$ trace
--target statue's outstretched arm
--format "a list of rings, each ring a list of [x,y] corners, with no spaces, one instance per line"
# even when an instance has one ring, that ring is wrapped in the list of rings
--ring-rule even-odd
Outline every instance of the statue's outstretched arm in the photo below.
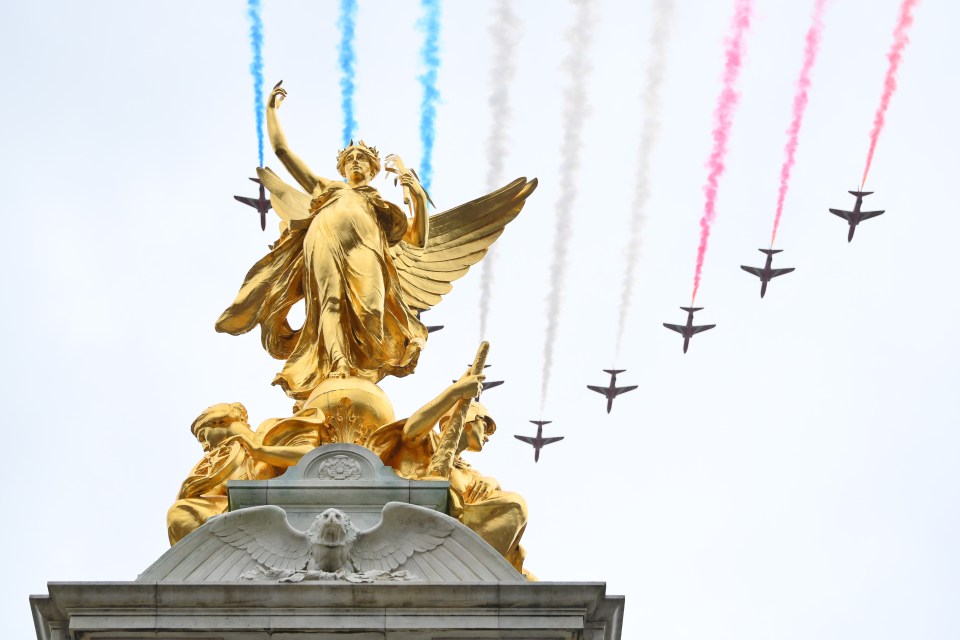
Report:
[[[432,400],[412,414],[406,421],[403,431],[403,440],[407,443],[415,443],[420,441],[439,421],[442,416],[453,407],[458,400],[476,397],[482,390],[482,383],[485,376],[468,374],[446,389],[436,398]]]
[[[287,92],[278,83],[274,88],[269,97],[266,109],[266,120],[269,140],[277,157],[288,171],[307,192],[312,194],[317,187],[325,188],[330,181],[314,174],[302,159],[291,151],[277,117],[277,111]]]
[[[258,444],[251,438],[245,435],[240,435],[237,439],[251,457],[257,460],[274,466],[287,468],[294,465],[306,454],[316,447],[312,444],[285,446],[274,446]]]
[[[410,194],[410,205],[413,212],[413,217],[409,222],[408,229],[402,240],[408,243],[421,248],[426,247],[429,226],[428,219],[426,194],[418,180],[408,172],[399,179],[405,188],[404,192]]]

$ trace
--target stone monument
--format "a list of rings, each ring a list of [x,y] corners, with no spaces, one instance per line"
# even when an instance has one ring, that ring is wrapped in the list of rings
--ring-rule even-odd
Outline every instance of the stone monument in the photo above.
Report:
[[[469,370],[407,418],[399,420],[379,383],[386,375],[411,375],[429,334],[419,320],[485,252],[521,210],[537,183],[521,178],[492,193],[432,217],[427,215],[428,194],[398,156],[386,156],[385,167],[401,185],[410,217],[369,185],[382,166],[377,148],[353,142],[336,157],[342,182],[319,177],[290,151],[276,116],[286,91],[278,84],[270,95],[266,117],[271,144],[279,160],[303,190],[287,184],[266,167],[257,171],[281,220],[279,238],[247,274],[236,298],[216,322],[216,330],[238,335],[259,326],[264,349],[285,364],[274,380],[294,402],[291,415],[269,419],[252,428],[242,403],[215,404],[201,412],[190,428],[205,453],[184,481],[166,519],[171,548],[132,582],[48,583],[49,594],[30,598],[39,640],[161,639],[278,640],[397,640],[432,639],[619,640],[624,600],[607,594],[603,583],[542,583],[525,570],[521,540],[528,518],[526,501],[464,462],[462,451],[481,451],[497,425],[479,401],[489,344],[482,343]],[[307,315],[301,329],[291,329],[286,312],[303,299]]]

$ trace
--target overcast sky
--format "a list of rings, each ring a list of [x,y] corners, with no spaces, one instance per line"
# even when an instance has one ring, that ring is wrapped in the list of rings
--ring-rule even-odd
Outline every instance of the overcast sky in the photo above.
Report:
[[[688,354],[661,322],[682,322],[690,296],[712,122],[732,1],[679,1],[666,58],[661,136],[652,154],[651,190],[627,331],[620,355],[614,354],[622,272],[636,174],[651,2],[595,2],[596,26],[585,89],[590,107],[574,192],[570,251],[549,393],[540,413],[546,299],[561,169],[577,151],[562,146],[563,69],[575,9],[564,2],[515,2],[522,33],[514,54],[513,119],[504,124],[506,178],[538,176],[540,187],[497,244],[488,376],[507,383],[483,396],[500,429],[474,464],[529,500],[528,567],[546,581],[600,580],[627,599],[623,638],[673,639],[950,638],[960,637],[960,437],[957,432],[958,340],[956,175],[960,4],[926,0],[920,7],[871,172],[867,205],[887,213],[860,226],[848,245],[845,224],[826,209],[851,206],[863,167],[899,0],[836,0],[830,3],[775,261],[797,271],[774,281],[761,302],[758,282],[738,265],[760,265],[770,234],[789,113],[813,1],[757,0],[711,245],[704,268],[697,320],[718,326],[693,340]],[[2,114],[4,195],[3,420],[7,436],[2,616],[9,638],[33,637],[27,597],[60,580],[132,580],[167,549],[164,515],[201,450],[188,425],[210,403],[243,401],[254,422],[289,415],[291,403],[270,381],[281,365],[262,351],[256,331],[240,338],[214,333],[214,322],[277,233],[231,196],[251,193],[256,150],[247,19],[243,2],[4,2],[0,8],[0,58],[6,62]],[[342,124],[336,55],[336,2],[264,1],[265,76],[268,87],[282,78],[290,94],[279,113],[292,147],[320,175],[334,177]],[[441,211],[481,195],[487,183],[492,2],[456,2],[443,7],[433,199]],[[360,137],[416,167],[420,161],[417,2],[361,2],[357,20],[357,117]],[[408,415],[461,373],[479,342],[480,269],[473,269],[425,319],[447,327],[431,336],[415,376],[383,381],[399,416]],[[618,382],[641,385],[605,414],[603,398],[583,388],[608,381],[601,368],[627,368]],[[534,464],[531,449],[511,436],[532,433],[534,418],[553,420],[545,435],[566,435]],[[380,176],[374,184],[393,202],[402,194]]]

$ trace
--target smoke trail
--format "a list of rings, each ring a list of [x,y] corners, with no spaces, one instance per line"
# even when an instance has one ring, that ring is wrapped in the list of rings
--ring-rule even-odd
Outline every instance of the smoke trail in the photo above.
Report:
[[[770,244],[772,249],[778,230],[798,144],[798,139],[808,101],[808,94],[811,82],[810,75],[816,61],[823,25],[823,17],[826,0],[816,0],[810,26],[805,38],[805,48],[802,66],[793,103],[793,118],[787,131],[788,139],[785,148],[785,157],[780,173],[780,180],[775,217]]]
[[[892,96],[896,88],[896,75],[901,62],[903,50],[909,42],[908,31],[914,20],[912,13],[918,3],[918,0],[903,0],[897,24],[894,33],[894,41],[888,54],[889,65],[885,79],[881,101],[874,118],[874,123],[870,135],[870,144],[862,179],[861,186],[865,184],[868,175],[879,136],[885,123],[885,116]]]
[[[736,85],[745,51],[745,36],[749,28],[752,9],[752,0],[736,0],[735,11],[726,45],[725,56],[725,67],[723,75],[723,86],[714,111],[713,147],[707,162],[708,176],[704,187],[705,199],[704,213],[700,221],[701,231],[697,257],[691,306],[695,300],[699,288],[704,258],[707,249],[711,228],[716,216],[716,202],[719,180],[725,169],[724,162],[733,119],[739,97],[736,89]]]
[[[338,58],[341,74],[340,80],[341,102],[344,120],[342,137],[345,148],[355,136],[357,127],[354,110],[355,83],[354,83],[356,59],[354,45],[357,4],[356,0],[341,0],[338,24],[341,34],[338,50]]]
[[[417,22],[417,26],[424,31],[424,41],[420,51],[421,57],[425,70],[419,77],[423,92],[421,103],[420,134],[423,151],[420,175],[423,187],[429,191],[432,179],[432,161],[435,130],[436,105],[440,96],[437,86],[439,63],[440,0],[421,0],[421,5],[424,11],[423,17]]]
[[[576,181],[579,168],[582,143],[582,125],[589,111],[586,87],[590,67],[587,61],[587,53],[591,42],[593,29],[592,0],[573,0],[578,7],[573,26],[567,32],[566,37],[570,45],[568,54],[563,63],[568,83],[563,94],[562,128],[563,138],[561,153],[561,162],[558,173],[559,195],[555,210],[555,234],[546,312],[547,325],[545,335],[541,397],[541,410],[545,402],[552,368],[554,347],[562,298],[562,289],[564,285],[569,238],[571,233],[571,214],[577,193]]]
[[[646,71],[646,83],[641,96],[644,118],[641,130],[638,154],[637,180],[635,186],[623,280],[616,346],[617,354],[620,348],[630,306],[636,267],[640,252],[641,232],[644,220],[645,207],[650,194],[650,163],[654,146],[659,135],[660,125],[660,92],[666,64],[667,45],[674,6],[674,0],[660,0],[654,3],[650,37],[651,52]]]
[[[263,25],[261,15],[261,7],[260,0],[248,0],[247,7],[247,14],[251,22],[250,33],[252,52],[252,61],[250,65],[250,72],[253,77],[254,97],[254,104],[258,145],[258,166],[263,166],[264,160],[264,129],[265,109],[263,93]]]
[[[488,30],[493,42],[493,58],[490,73],[491,90],[488,102],[491,112],[491,123],[486,144],[488,165],[487,178],[487,191],[490,192],[501,186],[505,157],[507,150],[507,128],[512,116],[511,104],[509,98],[509,88],[516,71],[514,63],[515,51],[519,38],[520,24],[512,9],[512,0],[499,0],[493,13],[493,19]],[[485,339],[489,315],[496,247],[491,247],[485,258],[481,271],[480,320],[481,339]]]

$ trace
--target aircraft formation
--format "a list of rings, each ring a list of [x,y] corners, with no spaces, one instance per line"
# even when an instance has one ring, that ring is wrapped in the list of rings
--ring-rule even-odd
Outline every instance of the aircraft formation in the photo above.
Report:
[[[773,278],[793,272],[795,267],[773,268],[772,263],[775,254],[782,252],[782,249],[767,249],[759,248],[760,252],[767,256],[763,267],[741,265],[742,270],[759,278],[761,283],[760,297],[764,298],[769,283]],[[852,241],[856,228],[860,222],[881,215],[885,211],[861,211],[863,198],[874,192],[856,191],[848,191],[856,200],[852,211],[830,208],[829,212],[846,220],[849,226],[848,242]],[[690,340],[694,335],[715,328],[717,324],[693,325],[693,315],[704,307],[679,307],[688,314],[684,325],[663,323],[664,327],[680,334],[683,338],[683,354],[688,351]],[[638,385],[616,386],[617,374],[623,374],[627,370],[604,369],[604,372],[610,375],[610,380],[607,386],[586,385],[587,389],[603,395],[606,399],[606,413],[611,413],[614,399],[620,395],[637,389]],[[261,230],[266,228],[266,214],[271,208],[270,200],[266,196],[265,189],[258,178],[249,178],[260,186],[258,197],[233,196],[236,200],[257,210],[260,216]],[[552,421],[530,420],[539,427],[534,437],[515,435],[515,438],[533,446],[535,451],[534,461],[538,463],[541,449],[545,445],[565,439],[563,436],[544,438],[542,434],[543,426]],[[504,381],[483,381],[481,392],[502,385]],[[443,329],[443,325],[426,326],[428,334]]]
[[[764,298],[769,283],[773,278],[793,272],[795,267],[773,268],[772,263],[775,254],[782,252],[782,249],[757,249],[766,256],[765,265],[761,267],[741,265],[742,270],[761,279],[760,297]],[[863,198],[874,192],[859,191],[848,191],[856,200],[852,211],[830,208],[829,212],[846,220],[849,226],[848,242],[852,241],[856,228],[860,222],[882,215],[885,211],[861,211]],[[690,340],[694,335],[715,328],[717,324],[693,325],[693,314],[704,307],[692,307],[679,307],[687,313],[686,323],[681,325],[668,323],[663,323],[664,327],[680,334],[683,338],[683,354],[688,351]],[[617,386],[617,375],[623,373],[627,370],[603,369],[611,377],[607,386],[586,385],[587,389],[603,395],[606,399],[606,413],[611,413],[614,399],[620,395],[637,389],[639,385]],[[270,200],[266,196],[265,189],[258,178],[249,178],[260,186],[258,197],[233,196],[236,200],[257,210],[260,216],[261,230],[266,228],[266,214],[271,208]],[[530,421],[539,427],[535,437],[515,435],[516,438],[533,446],[535,450],[534,462],[539,461],[540,451],[543,446],[563,439],[563,436],[545,438],[541,435],[543,427],[551,421]],[[504,381],[483,381],[481,392],[502,385]],[[430,325],[425,328],[430,333],[443,329],[444,325]]]

